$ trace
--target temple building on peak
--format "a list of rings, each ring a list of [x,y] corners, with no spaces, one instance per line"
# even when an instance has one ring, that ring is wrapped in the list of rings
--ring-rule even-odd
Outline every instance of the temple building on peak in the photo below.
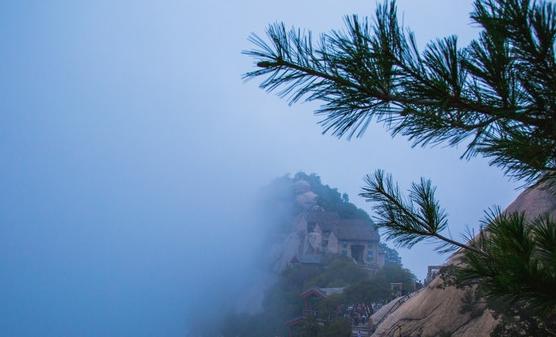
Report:
[[[303,242],[297,255],[292,262],[309,263],[320,263],[323,257],[327,255],[340,255],[353,259],[354,263],[364,266],[371,270],[377,270],[384,266],[385,255],[379,247],[380,237],[374,225],[370,220],[360,219],[343,219],[336,213],[316,209],[306,213],[298,225],[298,230],[302,231]]]

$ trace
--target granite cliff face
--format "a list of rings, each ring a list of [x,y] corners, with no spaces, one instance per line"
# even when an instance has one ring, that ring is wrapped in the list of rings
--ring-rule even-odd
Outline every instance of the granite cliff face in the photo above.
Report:
[[[474,337],[489,336],[498,323],[489,310],[479,304],[475,310],[467,312],[464,308],[466,299],[469,295],[470,290],[457,289],[453,286],[445,286],[441,277],[437,277],[425,287],[407,298],[397,299],[373,315],[373,321],[380,323],[372,336],[376,337],[391,336],[426,337],[433,336]],[[556,218],[556,199],[554,191],[550,191],[543,186],[534,186],[524,191],[506,208],[505,212],[525,212],[527,217],[532,218],[547,213]],[[457,259],[453,257],[446,263],[447,265],[457,263]]]

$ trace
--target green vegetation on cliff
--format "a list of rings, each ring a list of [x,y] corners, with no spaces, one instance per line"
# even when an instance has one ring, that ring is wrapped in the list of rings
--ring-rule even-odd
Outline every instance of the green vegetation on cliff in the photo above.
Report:
[[[285,323],[290,320],[300,316],[303,310],[303,299],[300,295],[303,291],[313,288],[344,288],[343,293],[329,296],[318,303],[319,317],[331,317],[340,305],[346,306],[359,303],[388,303],[395,295],[391,289],[391,282],[401,282],[406,292],[412,290],[415,284],[415,276],[409,271],[397,265],[387,265],[373,276],[347,258],[337,257],[322,265],[304,265],[300,264],[292,266],[282,273],[275,284],[267,291],[263,304],[263,312],[255,315],[231,314],[223,322],[220,331],[224,337],[233,337],[286,336],[288,329]],[[303,323],[306,335],[317,337],[332,336],[339,331],[346,331],[346,322],[341,316],[322,326],[314,326],[310,320]]]
[[[328,185],[322,183],[320,177],[314,173],[310,174],[307,174],[303,172],[298,172],[294,177],[293,181],[298,181],[302,180],[308,182],[312,191],[317,195],[317,205],[330,212],[337,212],[342,219],[362,219],[371,221],[369,215],[363,210],[357,207],[349,201],[349,196],[345,193],[341,193],[335,188],[333,188]]]

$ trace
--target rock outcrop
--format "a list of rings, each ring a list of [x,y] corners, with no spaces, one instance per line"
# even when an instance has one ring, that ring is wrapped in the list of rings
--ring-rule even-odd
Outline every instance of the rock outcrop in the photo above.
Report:
[[[373,315],[373,321],[379,324],[372,337],[379,337],[393,336],[422,337],[443,336],[462,337],[474,337],[489,336],[491,331],[496,327],[497,322],[489,310],[483,307],[479,307],[471,311],[465,309],[466,290],[444,285],[442,277],[438,276],[424,288],[406,298],[397,299]],[[506,212],[525,212],[527,217],[532,218],[547,213],[556,218],[556,192],[542,185],[530,188],[521,193],[514,202],[507,207]],[[456,259],[452,258],[446,264],[456,264]]]

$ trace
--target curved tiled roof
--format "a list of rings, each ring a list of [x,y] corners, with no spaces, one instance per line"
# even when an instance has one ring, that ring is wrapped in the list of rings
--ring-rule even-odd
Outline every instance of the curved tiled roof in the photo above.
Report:
[[[354,241],[379,241],[379,236],[373,223],[367,220],[359,219],[341,219],[338,214],[334,212],[315,211],[309,213],[306,218],[308,224],[312,224],[310,223],[318,224],[323,232],[333,232],[339,240]]]

